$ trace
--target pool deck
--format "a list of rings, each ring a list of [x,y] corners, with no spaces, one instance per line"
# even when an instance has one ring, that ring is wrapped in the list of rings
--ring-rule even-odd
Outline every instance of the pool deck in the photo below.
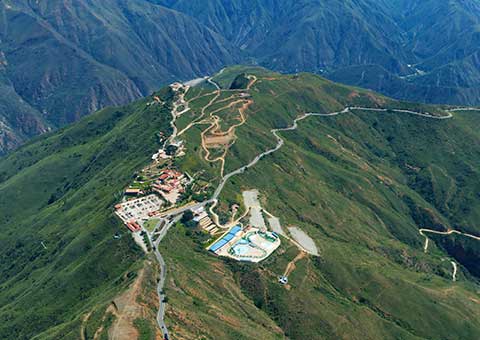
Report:
[[[208,249],[218,255],[228,257],[240,261],[253,262],[257,263],[269,257],[281,244],[280,238],[274,234],[269,232],[263,235],[258,228],[248,227],[243,230],[237,231],[234,236],[230,238],[231,232],[229,231],[236,227],[234,227],[213,243]],[[225,237],[227,241],[225,243]]]

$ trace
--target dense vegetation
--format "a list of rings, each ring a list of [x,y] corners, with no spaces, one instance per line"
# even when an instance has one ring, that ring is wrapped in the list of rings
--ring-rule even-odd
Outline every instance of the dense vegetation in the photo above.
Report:
[[[261,265],[236,264],[210,255],[203,249],[207,236],[189,226],[177,225],[160,245],[169,269],[165,291],[168,299],[167,320],[172,336],[236,339],[259,337],[266,339],[290,338],[413,339],[425,338],[476,339],[480,331],[478,244],[457,236],[451,238],[433,237],[428,253],[423,252],[424,239],[417,230],[422,227],[440,230],[451,228],[478,234],[479,200],[480,134],[476,128],[480,119],[478,112],[456,112],[451,120],[437,120],[390,111],[378,113],[356,111],[333,117],[311,117],[299,123],[299,130],[281,133],[286,143],[279,151],[265,158],[240,176],[233,177],[220,197],[219,212],[225,214],[231,204],[241,202],[240,190],[258,188],[264,208],[280,217],[282,224],[299,226],[314,238],[322,256],[300,259],[289,279],[289,290],[276,282],[298,250],[284,239],[281,249]],[[77,339],[84,314],[94,311],[84,331],[90,334],[97,329],[106,304],[133,282],[143,257],[111,210],[121,191],[131,180],[134,173],[144,166],[158,146],[157,131],[169,131],[171,92],[167,88],[155,94],[166,104],[158,104],[150,97],[122,108],[104,109],[66,128],[34,140],[0,161],[0,226],[0,339]],[[249,92],[253,103],[246,113],[247,122],[236,130],[237,139],[227,155],[226,172],[241,166],[276,143],[270,129],[292,125],[293,119],[305,112],[333,112],[347,105],[411,109],[443,115],[443,108],[395,101],[368,91],[339,85],[312,74],[285,76],[262,69],[236,67],[225,70],[216,80],[227,89],[234,83],[245,84],[244,75],[255,74],[258,80]],[[177,164],[192,174],[203,171],[202,180],[218,183],[219,166],[203,161],[199,133],[207,126],[199,124],[184,134],[187,154]],[[207,95],[191,103],[192,110],[176,122],[184,127],[212,97]],[[153,319],[137,320],[135,325],[142,335],[152,334]],[[213,89],[208,85],[190,90],[187,99]],[[458,281],[452,283],[452,259],[459,264]],[[116,232],[122,236],[119,240],[112,238]],[[111,316],[101,322],[111,324]]]
[[[308,71],[322,74],[334,80],[373,89],[397,98],[424,102],[478,104],[480,96],[480,69],[478,61],[478,24],[480,20],[480,6],[476,0],[437,1],[433,0],[406,0],[392,1],[370,0],[344,1],[288,0],[156,0],[156,2],[183,12],[196,19],[223,36],[235,46],[249,53],[251,57],[264,66],[284,72]]]
[[[2,232],[0,239],[0,339],[70,339],[78,337],[80,321],[85,313],[99,304],[103,304],[124,289],[133,279],[142,255],[123,226],[113,215],[113,206],[119,198],[119,194],[131,180],[133,173],[147,163],[158,145],[157,131],[168,131],[169,106],[148,105],[152,98],[146,99],[122,108],[111,108],[103,110],[53,134],[37,139],[0,161],[0,224]],[[171,94],[167,89],[157,94],[167,103]],[[117,232],[121,235],[120,239],[112,238]]]
[[[220,67],[236,60],[223,38],[189,17],[144,0],[130,0],[121,2],[114,0],[78,1],[68,2],[57,0],[44,1],[6,0],[0,6],[0,154],[17,146],[27,138],[45,131],[45,126],[57,128],[77,120],[85,115],[110,105],[126,104],[142,96],[148,95],[170,81],[191,78],[216,71]]]

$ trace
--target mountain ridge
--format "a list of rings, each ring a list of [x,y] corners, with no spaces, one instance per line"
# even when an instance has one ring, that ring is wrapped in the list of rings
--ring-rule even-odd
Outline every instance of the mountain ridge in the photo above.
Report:
[[[77,120],[82,116],[107,106],[125,104],[151,93],[167,82],[177,79],[193,78],[199,74],[212,72],[225,64],[235,60],[230,54],[227,44],[221,37],[182,14],[143,0],[130,0],[121,4],[115,1],[74,2],[70,3],[61,1],[33,4],[23,1],[0,8],[3,12],[1,50],[6,61],[5,68],[6,81],[11,84],[22,99],[40,113],[42,123],[56,128]],[[22,142],[21,126],[11,125],[12,129]],[[17,140],[11,140],[12,145],[18,146]]]
[[[453,112],[453,119],[431,119],[444,114],[451,108],[399,102],[367,90],[340,85],[313,74],[282,75],[261,68],[236,66],[189,90],[184,96],[190,108],[174,121],[185,147],[183,156],[170,160],[175,168],[190,173],[203,191],[194,197],[209,197],[221,181],[222,167],[226,174],[252,162],[258,154],[268,153],[245,171],[227,179],[214,209],[221,224],[229,220],[232,205],[238,205],[240,219],[244,209],[239,192],[257,188],[263,207],[278,216],[283,227],[296,226],[312,237],[321,257],[307,256],[298,260],[289,278],[289,288],[278,285],[278,277],[297,256],[298,248],[283,237],[280,250],[259,265],[235,263],[204,250],[211,237],[200,229],[177,223],[159,246],[167,264],[166,295],[166,323],[172,336],[197,337],[248,338],[254,329],[269,338],[342,337],[422,338],[444,334],[460,335],[465,339],[474,339],[479,330],[478,305],[472,299],[478,291],[478,261],[469,261],[480,256],[477,245],[456,235],[451,240],[432,234],[427,254],[423,249],[425,240],[421,228],[479,233],[476,224],[480,211],[475,194],[478,188],[479,134],[473,127],[478,120],[478,112]],[[0,334],[1,338],[75,339],[83,327],[95,330],[111,327],[108,306],[134,283],[140,269],[152,258],[135,245],[126,227],[114,216],[113,207],[120,201],[127,186],[152,161],[151,157],[162,145],[160,138],[172,135],[171,113],[178,99],[170,86],[125,107],[104,109],[58,131],[37,138],[0,160],[0,224],[4,233],[0,234]],[[188,124],[202,116],[202,120],[217,118],[221,130],[235,124],[235,143],[221,146],[209,145],[209,152],[223,155],[224,163],[206,160],[201,141],[211,123]],[[238,126],[235,106],[228,106],[239,99],[252,101],[243,113],[244,123]],[[452,267],[447,258],[458,265],[457,281],[452,282]],[[285,141],[275,152],[269,152],[278,142],[272,129]],[[316,112],[322,116],[299,119],[306,112]],[[219,90],[218,102],[203,109]],[[297,130],[283,131],[297,120]],[[155,283],[149,283],[150,294],[155,294]],[[342,319],[345,327],[335,327]],[[348,111],[345,106],[358,107]]]

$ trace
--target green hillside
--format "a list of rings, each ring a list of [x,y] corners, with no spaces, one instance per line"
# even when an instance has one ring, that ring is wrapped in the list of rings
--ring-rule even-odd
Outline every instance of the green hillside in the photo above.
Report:
[[[238,263],[216,257],[204,249],[209,235],[178,223],[159,245],[168,267],[165,290],[167,298],[166,321],[172,339],[333,339],[477,339],[480,332],[479,276],[480,243],[460,235],[446,236],[432,235],[426,254],[420,228],[442,231],[453,229],[478,236],[480,159],[479,113],[475,111],[455,112],[450,120],[445,107],[398,102],[366,90],[339,85],[312,74],[282,75],[258,68],[237,66],[227,69],[213,79],[223,88],[217,92],[210,82],[188,90],[186,98],[191,109],[175,121],[187,154],[174,160],[174,165],[192,175],[205,189],[204,197],[209,197],[221,180],[221,161],[206,161],[201,135],[215,120],[223,131],[235,126],[226,143],[215,142],[208,150],[212,158],[224,156],[224,175],[252,161],[257,155],[277,145],[271,129],[290,127],[295,119],[308,112],[324,113],[339,112],[349,105],[386,110],[377,112],[356,109],[333,116],[310,116],[298,122],[298,130],[278,132],[286,144],[226,183],[215,209],[222,222],[229,218],[231,205],[238,203],[243,213],[242,190],[258,189],[263,208],[279,217],[283,226],[298,226],[314,239],[321,255],[299,258],[286,286],[278,284],[278,277],[298,254],[298,249],[284,237],[280,249],[261,264]],[[132,283],[146,258],[112,211],[123,189],[159,147],[157,132],[171,133],[169,123],[174,93],[167,88],[156,93],[163,105],[149,97],[121,108],[107,108],[59,131],[37,138],[0,161],[0,227],[0,339],[78,339],[85,314],[92,312],[91,321],[87,322],[87,335],[97,327],[105,306]],[[459,266],[456,281],[452,281],[452,260]]]
[[[36,336],[41,339],[74,339],[79,333],[79,326],[82,315],[99,303],[104,303],[124,289],[133,277],[142,255],[120,222],[113,217],[112,209],[125,185],[129,182],[134,172],[147,162],[157,147],[157,131],[168,131],[169,106],[147,105],[149,98],[119,109],[113,108],[106,109],[58,132],[35,140],[0,162],[0,186],[2,194],[0,201],[1,220],[0,254],[0,339],[30,339]],[[161,93],[163,100],[168,100],[170,93],[166,90]],[[117,231],[122,237],[118,240],[112,238]]]
[[[216,310],[236,299],[233,294],[216,295],[223,283],[214,281],[220,269],[227,278],[233,276],[244,293],[282,329],[285,335],[293,339],[476,339],[480,333],[479,279],[477,262],[480,244],[461,236],[447,237],[432,236],[429,252],[423,253],[424,238],[419,232],[419,227],[443,231],[451,228],[479,235],[478,216],[479,148],[480,136],[475,128],[480,120],[478,112],[455,112],[452,119],[438,120],[393,111],[380,113],[354,111],[333,117],[311,117],[299,122],[299,130],[281,133],[286,143],[280,150],[264,158],[244,173],[231,178],[220,197],[218,215],[228,217],[231,204],[241,204],[241,190],[257,188],[260,192],[263,206],[281,219],[284,226],[299,226],[314,238],[321,255],[300,260],[290,279],[290,290],[277,284],[277,278],[298,252],[284,239],[285,248],[260,265],[240,264],[210,257],[197,245],[196,252],[180,258],[177,244],[200,242],[197,236],[181,228],[167,236],[162,251],[173,271],[168,292],[172,309],[167,310],[172,334],[184,338],[215,338],[218,323],[215,318]],[[439,108],[395,102],[372,93],[337,85],[313,75],[283,76],[263,70],[231,68],[217,78],[225,88],[242,73],[257,75],[258,80],[249,92],[254,102],[247,112],[247,122],[236,129],[237,139],[227,153],[225,174],[247,163],[258,154],[272,147],[276,142],[269,129],[292,125],[293,118],[305,112],[333,113],[349,106],[404,108],[444,115]],[[210,164],[203,161],[204,151],[193,145],[206,125],[194,126],[185,137],[190,152],[181,164],[192,173],[204,169],[214,182],[219,181],[220,162]],[[451,259],[459,264],[458,280],[453,283]],[[235,322],[231,320],[228,338],[235,338]],[[193,116],[200,105],[192,101]],[[222,121],[230,118],[217,112]]]
[[[396,99],[428,103],[464,105],[478,105],[480,96],[480,59],[479,40],[480,6],[476,0],[454,0],[440,2],[436,0],[328,0],[126,0],[122,2],[111,0],[44,1],[4,0],[0,7],[0,155],[7,153],[34,136],[78,120],[85,115],[110,105],[123,105],[151,93],[169,82],[202,77],[235,63],[258,65],[284,73],[313,72],[335,81],[374,90]]]
[[[398,99],[432,103],[478,104],[479,92],[478,29],[480,8],[476,0],[457,1],[413,0],[386,1],[382,0],[330,1],[299,0],[155,0],[155,2],[189,15],[223,36],[235,46],[249,53],[250,57],[263,66],[283,72],[296,72],[303,71],[319,73],[335,81],[372,89]]]

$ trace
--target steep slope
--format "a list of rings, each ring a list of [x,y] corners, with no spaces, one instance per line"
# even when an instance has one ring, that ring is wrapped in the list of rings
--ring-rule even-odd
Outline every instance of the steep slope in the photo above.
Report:
[[[322,70],[356,64],[380,64],[396,72],[402,71],[405,67],[399,60],[403,59],[400,43],[402,42],[400,30],[387,14],[384,5],[370,0],[363,0],[358,2],[322,1],[277,1],[273,0],[237,1],[212,0],[207,2],[206,7],[204,1],[177,1],[159,0],[162,4],[176,9],[196,18],[219,33],[223,32],[224,36],[235,45],[246,50],[265,65],[281,70],[290,71],[297,70],[318,72]],[[289,21],[291,25],[281,24]]]
[[[6,150],[11,150],[19,146],[29,138],[48,131],[48,126],[44,121],[38,111],[26,103],[16,92],[9,80],[5,76],[1,70],[0,73],[0,106],[0,157]]]
[[[163,4],[190,15],[224,36],[237,46],[246,49],[254,60],[267,67],[286,72],[310,71],[320,73],[334,80],[373,89],[396,98],[435,103],[478,104],[479,82],[479,69],[477,59],[479,8],[475,1],[450,1],[446,2],[410,0],[387,1],[381,0],[336,1],[318,1],[314,0],[290,1],[258,0],[253,2],[212,0],[208,1],[158,0]],[[371,70],[382,70],[378,74]]]
[[[460,1],[380,0],[300,0],[197,0],[59,1],[40,2],[7,0],[0,6],[0,61],[6,65],[4,83],[26,104],[16,101],[21,106],[30,106],[29,118],[14,122],[4,118],[2,150],[9,150],[32,135],[43,132],[46,126],[57,128],[105,106],[123,104],[150,93],[167,82],[177,79],[190,79],[209,74],[226,65],[238,62],[254,64],[289,73],[305,71],[318,73],[332,80],[372,89],[397,99],[433,103],[477,105],[480,97],[480,66],[478,52],[480,12],[479,4],[473,0]],[[26,133],[23,129],[24,121],[33,122],[35,115],[39,126]],[[12,91],[4,91],[3,98]],[[20,109],[18,115],[24,115],[24,110]]]
[[[41,138],[0,161],[0,187],[3,194],[0,200],[1,219],[0,254],[1,261],[0,272],[0,338],[5,339],[72,339],[77,337],[84,313],[105,303],[133,281],[142,258],[141,253],[119,222],[114,218],[111,210],[117,195],[131,178],[133,172],[148,161],[157,144],[157,131],[168,131],[169,106],[148,105],[146,99],[128,106],[116,109],[106,109],[84,119],[77,124]],[[170,98],[169,90],[158,94],[165,102]],[[121,239],[114,239],[115,232],[121,234]]]
[[[405,74],[399,74],[391,69],[384,67],[387,73],[369,73],[369,69],[364,70],[355,77],[350,74],[350,68],[336,70],[331,79],[338,81],[343,81],[347,80],[349,84],[355,84],[373,89],[397,98],[434,103],[461,103],[478,104],[479,84],[478,49],[480,10],[478,3],[474,1],[452,1],[444,2],[432,1],[402,0],[391,3],[390,15],[399,26],[404,38],[404,44],[402,48],[408,57],[402,61],[408,65],[413,65],[409,71],[410,75],[405,78]]]
[[[179,13],[143,0],[130,0],[125,2],[111,1],[93,1],[5,2],[1,7],[0,35],[2,55],[5,61],[5,75],[18,95],[27,103],[42,114],[44,120],[57,128],[78,119],[82,116],[106,106],[124,104],[150,93],[172,79],[186,79],[209,73],[235,60],[226,41],[194,20]],[[23,125],[13,125],[13,133],[18,134],[20,140]]]
[[[306,112],[325,114],[342,111],[345,106],[392,109],[379,112],[355,109],[331,116],[311,116],[299,121],[297,130],[277,132],[286,143],[244,171],[228,180],[215,209],[223,221],[229,221],[233,204],[242,205],[241,192],[248,189],[259,189],[264,209],[280,218],[283,226],[298,226],[313,237],[320,253],[320,257],[308,256],[297,262],[286,288],[276,282],[299,251],[284,237],[282,250],[261,264],[241,264],[208,255],[200,231],[180,226],[168,236],[161,250],[173,270],[167,291],[172,307],[167,310],[172,336],[215,337],[215,317],[217,308],[237,301],[233,292],[218,297],[214,294],[222,288],[215,278],[221,270],[226,277],[235,277],[243,292],[252,299],[257,307],[269,315],[288,337],[294,339],[327,339],[338,338],[361,339],[476,339],[480,333],[480,307],[477,295],[480,288],[478,274],[479,242],[460,236],[430,236],[429,248],[424,252],[425,237],[420,233],[420,228],[444,231],[453,229],[479,236],[478,217],[480,206],[477,199],[480,155],[478,151],[480,136],[473,127],[479,124],[479,112],[454,112],[450,120],[392,110],[408,108],[415,111],[445,115],[441,108],[397,102],[370,92],[337,85],[313,75],[284,76],[262,70],[236,68],[228,69],[215,79],[226,88],[242,73],[256,76],[256,81],[248,92],[253,102],[244,113],[246,122],[235,129],[235,138],[228,149],[224,161],[225,175],[254,160],[256,156],[274,147],[277,142],[270,129],[292,126],[294,118]],[[232,120],[230,111],[220,111],[215,103],[206,112],[202,123],[192,126],[184,135],[188,152],[185,159],[178,161],[183,169],[218,183],[223,161],[206,161],[204,149],[198,147],[201,134],[210,126],[205,117],[212,111],[218,124],[226,130]],[[177,243],[191,245],[198,254],[179,256]],[[195,119],[206,102],[191,100],[191,118]],[[233,321],[228,335],[223,338],[235,338]],[[451,260],[459,267],[454,281]],[[232,92],[225,89],[223,106]],[[198,93],[193,91],[188,98],[195,98]]]
[[[153,2],[169,7],[193,17],[223,36],[234,45],[248,52],[253,48],[264,41],[269,32],[276,23],[277,17],[290,7],[290,1],[266,0],[236,0],[232,1],[224,0],[215,0],[207,1],[195,0],[191,1],[183,0],[150,0]]]
[[[223,176],[246,164],[279,143],[271,129],[290,127],[304,112],[339,113],[333,116],[310,116],[298,121],[297,130],[275,132],[285,142],[242,173],[228,179],[215,208],[222,222],[229,218],[231,205],[240,203],[239,217],[243,212],[241,190],[259,189],[263,208],[279,217],[283,226],[297,226],[312,236],[321,256],[306,256],[297,261],[287,286],[279,286],[278,277],[298,254],[298,248],[283,237],[281,249],[261,264],[240,264],[216,257],[205,250],[207,234],[180,224],[171,229],[159,248],[167,263],[167,300],[166,322],[173,338],[200,338],[247,339],[256,336],[268,339],[292,338],[407,339],[477,339],[480,332],[479,273],[480,245],[461,236],[431,235],[426,254],[420,227],[440,231],[453,229],[478,235],[480,207],[477,197],[480,172],[480,133],[471,126],[479,125],[479,112],[454,112],[450,119],[446,108],[395,101],[369,91],[339,85],[311,74],[282,75],[258,68],[233,67],[213,79],[225,88],[211,106],[202,111],[217,91],[212,82],[189,90],[186,96],[190,109],[175,121],[186,146],[186,155],[174,160],[175,165],[188,172],[207,189],[208,198]],[[172,90],[166,88],[149,97],[122,108],[107,108],[55,133],[38,138],[0,161],[0,246],[0,337],[6,339],[71,339],[116,323],[105,308],[115,296],[118,300],[134,282],[145,258],[111,210],[124,188],[158,148],[157,132],[171,133]],[[215,119],[220,130],[234,125],[233,142],[226,145],[223,161],[206,161],[201,133],[210,127],[209,119]],[[250,102],[237,118],[234,110],[221,110],[240,97]],[[144,282],[154,290],[155,269]],[[147,319],[135,324],[146,333]],[[459,268],[452,282],[452,260]],[[348,105],[362,108],[343,110]]]

